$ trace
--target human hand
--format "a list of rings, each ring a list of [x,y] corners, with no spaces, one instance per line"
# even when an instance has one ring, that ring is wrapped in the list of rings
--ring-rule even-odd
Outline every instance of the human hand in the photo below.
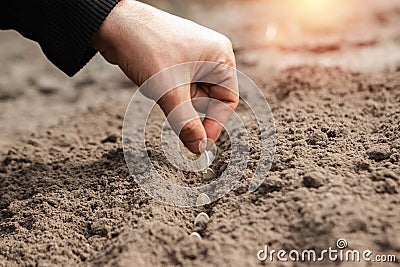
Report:
[[[99,30],[95,35],[92,42],[92,47],[99,51],[108,62],[118,65],[131,80],[140,86],[152,76],[169,67],[188,62],[212,62],[225,65],[232,68],[236,67],[235,59],[231,43],[227,37],[212,30],[185,19],[172,15],[140,2],[131,0],[122,0],[108,16]],[[170,123],[186,147],[193,153],[201,153],[200,143],[207,138],[215,142],[221,133],[224,124],[237,106],[239,99],[238,93],[237,78],[234,71],[224,73],[223,82],[226,86],[203,83],[188,84],[169,91],[159,99],[151,91],[143,93],[156,101],[167,116],[180,105],[184,108],[173,117],[174,122]],[[206,114],[206,118],[202,122],[197,114],[196,110]],[[210,101],[189,101],[200,97],[210,99]],[[204,72],[204,69],[195,71]],[[205,71],[212,72],[211,68]]]

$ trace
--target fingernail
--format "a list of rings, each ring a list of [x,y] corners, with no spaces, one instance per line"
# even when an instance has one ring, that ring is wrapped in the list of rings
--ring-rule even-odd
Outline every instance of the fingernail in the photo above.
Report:
[[[214,141],[211,139],[207,138],[202,140],[199,142],[199,149],[200,153],[202,153],[206,151],[211,150],[214,144]]]

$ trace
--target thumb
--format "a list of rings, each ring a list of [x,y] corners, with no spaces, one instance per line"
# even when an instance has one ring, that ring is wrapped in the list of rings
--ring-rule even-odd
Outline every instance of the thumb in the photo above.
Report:
[[[208,137],[207,136],[204,126],[191,102],[190,89],[191,84],[188,84],[172,89],[162,96],[158,103],[161,108],[168,119],[170,125],[186,147],[193,153],[200,153],[200,142]]]

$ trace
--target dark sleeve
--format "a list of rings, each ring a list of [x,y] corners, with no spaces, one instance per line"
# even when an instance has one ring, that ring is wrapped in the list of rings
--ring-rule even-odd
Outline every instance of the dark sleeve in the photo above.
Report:
[[[0,7],[0,29],[14,29],[27,38],[37,41],[40,45],[43,51],[49,60],[68,75],[72,76],[82,68],[97,52],[90,47],[91,39],[100,27],[102,23],[114,7],[121,0],[9,0],[11,1],[1,0]]]

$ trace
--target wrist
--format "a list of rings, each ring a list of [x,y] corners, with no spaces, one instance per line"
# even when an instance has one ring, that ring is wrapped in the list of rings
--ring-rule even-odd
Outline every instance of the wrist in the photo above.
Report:
[[[94,35],[90,44],[92,48],[102,53],[116,46],[116,44],[122,40],[124,36],[123,31],[126,26],[124,22],[127,16],[133,17],[138,15],[134,9],[138,2],[134,0],[121,0],[108,15],[97,32]]]
[[[90,45],[94,49],[100,52],[104,52],[109,45],[110,35],[110,34],[112,30],[113,18],[116,12],[118,12],[118,9],[124,0],[121,0],[108,15],[96,33],[94,34]]]

